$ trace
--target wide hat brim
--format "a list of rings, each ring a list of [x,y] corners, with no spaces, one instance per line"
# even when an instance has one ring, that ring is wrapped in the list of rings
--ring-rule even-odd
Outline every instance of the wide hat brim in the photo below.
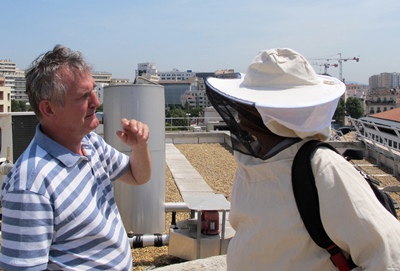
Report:
[[[241,74],[241,78],[230,79],[210,78],[207,79],[207,83],[213,90],[218,92],[222,95],[234,101],[248,104],[249,103],[254,104],[258,107],[289,109],[295,109],[319,106],[336,100],[344,94],[345,86],[340,80],[329,76],[317,75],[318,84],[313,85],[295,86],[290,86],[286,87],[285,85],[270,87],[266,86],[262,87],[252,87],[246,86],[243,82],[246,74]]]
[[[310,63],[299,53],[289,48],[277,48],[260,51],[248,67],[246,74],[241,74],[240,78],[208,78],[206,83],[209,88],[226,98],[237,102],[254,105],[260,114],[265,125],[269,128],[280,126],[286,127],[294,131],[309,135],[325,129],[330,126],[331,120],[339,100],[346,88],[344,83],[335,78],[316,74]]]
[[[315,85],[298,86],[285,88],[283,85],[281,88],[255,87],[248,87],[243,84],[244,73],[240,79],[230,79],[208,78],[206,83],[212,90],[229,99],[240,103],[249,104],[253,104],[260,114],[265,125],[272,131],[280,136],[289,137],[296,135],[303,138],[320,134],[325,138],[329,136],[327,132],[339,100],[345,90],[345,85],[337,79],[327,76],[318,75],[317,78],[319,84]]]

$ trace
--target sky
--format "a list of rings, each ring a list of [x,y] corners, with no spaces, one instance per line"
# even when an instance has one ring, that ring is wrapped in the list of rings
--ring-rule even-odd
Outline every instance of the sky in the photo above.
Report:
[[[222,69],[231,69],[245,73],[248,66],[259,51],[274,48],[291,48],[305,56],[312,64],[317,73],[324,73],[324,63],[331,64],[327,71],[330,75],[339,78],[339,67],[334,67],[340,58],[347,59],[359,58],[359,62],[351,60],[342,62],[342,77],[348,82],[367,84],[370,76],[386,72],[400,72],[400,0],[240,0],[92,0],[0,0],[0,59],[8,59],[14,61],[19,69],[26,69],[35,58],[51,49],[57,44],[61,44],[81,52],[96,71],[104,71],[112,73],[113,78],[129,78],[132,82],[138,63],[148,62],[155,63],[158,71],[168,71],[175,68],[182,71],[191,70],[195,72],[212,72]]]

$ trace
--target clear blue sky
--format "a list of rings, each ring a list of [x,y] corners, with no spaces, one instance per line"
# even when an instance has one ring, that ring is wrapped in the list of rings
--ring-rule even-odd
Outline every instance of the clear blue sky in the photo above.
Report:
[[[115,1],[95,0],[0,0],[0,31],[1,35],[0,50],[0,59],[12,59],[20,69],[25,69],[40,54],[52,49],[56,44],[62,44],[82,52],[95,70],[112,72],[113,77],[133,79],[137,64],[143,62],[155,62],[159,71],[166,71],[174,68],[201,72],[232,68],[245,73],[252,59],[260,50],[278,47],[288,47],[294,49],[310,59],[319,58],[336,59],[341,52],[343,58],[360,57],[360,62],[348,61],[343,64],[343,77],[348,81],[367,83],[369,76],[383,72],[400,72],[400,0],[246,0],[119,0]],[[339,77],[339,68],[331,67],[327,70],[332,76]],[[324,72],[324,67],[315,65],[316,72]],[[334,64],[338,61],[333,60],[327,63]],[[310,60],[310,62],[326,62]]]

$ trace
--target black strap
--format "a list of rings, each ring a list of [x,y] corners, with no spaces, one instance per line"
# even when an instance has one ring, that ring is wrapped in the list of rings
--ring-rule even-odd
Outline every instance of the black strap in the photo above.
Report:
[[[374,193],[376,197],[385,208],[397,219],[398,217],[395,208],[395,204],[394,206],[393,200],[389,194],[384,191],[380,190],[379,190],[378,186],[375,185],[374,181],[370,176],[366,175],[365,179],[371,188]]]
[[[324,229],[320,216],[319,199],[311,166],[311,158],[315,150],[319,147],[326,147],[336,152],[338,151],[328,143],[315,140],[312,140],[305,143],[299,150],[294,159],[292,167],[292,179],[293,191],[295,199],[300,215],[307,230],[314,242],[319,246],[325,249],[330,253],[332,262],[341,270],[351,270],[341,250],[337,246],[329,237]]]

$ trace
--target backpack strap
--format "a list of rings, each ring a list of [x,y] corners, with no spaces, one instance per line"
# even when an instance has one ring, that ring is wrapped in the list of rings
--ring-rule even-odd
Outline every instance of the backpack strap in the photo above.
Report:
[[[365,178],[365,179],[371,188],[374,193],[376,197],[380,202],[394,217],[398,219],[398,217],[395,209],[394,201],[390,195],[384,191],[380,190],[376,184],[375,184],[373,179],[368,175],[367,175],[363,177]]]
[[[338,152],[334,147],[327,143],[316,140],[312,140],[305,143],[299,150],[294,159],[292,167],[292,183],[295,200],[301,217],[310,236],[317,245],[327,250],[331,256],[330,258],[334,265],[341,271],[349,271],[354,267],[354,263],[350,268],[348,261],[341,250],[329,237],[324,229],[320,215],[318,192],[316,187],[311,165],[311,156],[318,147],[326,147],[336,152]]]

